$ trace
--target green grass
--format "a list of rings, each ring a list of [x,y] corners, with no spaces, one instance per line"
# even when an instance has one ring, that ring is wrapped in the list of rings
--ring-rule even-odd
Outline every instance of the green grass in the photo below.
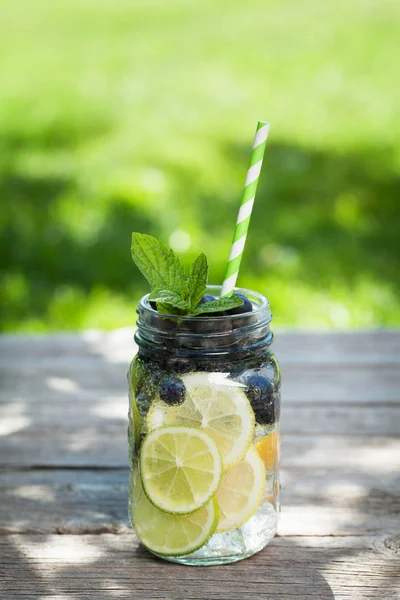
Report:
[[[277,324],[286,326],[327,327],[393,326],[400,323],[400,130],[397,52],[400,29],[400,5],[392,0],[335,0],[294,2],[289,0],[214,1],[210,0],[116,0],[107,3],[93,0],[0,2],[0,267],[3,282],[0,293],[1,330],[40,331],[94,327],[117,327],[135,323],[135,305],[147,287],[130,259],[130,232],[136,230],[190,245],[185,255],[188,261],[204,249],[211,263],[211,282],[222,281],[257,118],[268,120],[272,123],[260,185],[238,284],[259,290],[270,297]]]

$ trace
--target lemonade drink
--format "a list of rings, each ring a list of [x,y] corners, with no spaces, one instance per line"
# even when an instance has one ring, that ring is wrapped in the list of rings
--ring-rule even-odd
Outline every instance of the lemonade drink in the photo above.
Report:
[[[130,401],[129,418],[130,496],[129,501],[131,522],[141,543],[150,551],[167,560],[194,565],[222,564],[243,559],[262,549],[273,537],[276,531],[279,506],[279,444],[280,376],[279,366],[270,348],[273,337],[270,327],[271,313],[267,300],[259,294],[245,290],[237,290],[247,301],[239,308],[223,312],[188,316],[162,314],[145,295],[138,307],[138,329],[135,337],[139,350],[131,365],[128,376]],[[204,302],[218,298],[221,289],[216,286],[208,286]]]

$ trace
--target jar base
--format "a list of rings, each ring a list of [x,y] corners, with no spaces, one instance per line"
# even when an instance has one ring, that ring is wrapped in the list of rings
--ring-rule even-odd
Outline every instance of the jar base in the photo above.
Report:
[[[167,556],[158,554],[153,552],[158,557],[171,562],[193,566],[209,566],[233,563],[247,558],[262,550],[274,537],[277,529],[278,515],[272,504],[268,502],[264,502],[253,517],[241,527],[230,532],[219,534],[214,534],[206,545],[194,552],[190,554],[182,556]]]

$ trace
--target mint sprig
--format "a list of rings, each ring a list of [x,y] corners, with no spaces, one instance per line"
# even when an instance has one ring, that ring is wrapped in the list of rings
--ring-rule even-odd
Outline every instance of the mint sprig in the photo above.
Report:
[[[218,312],[240,306],[243,304],[243,300],[237,296],[230,297],[225,297],[217,299],[218,300],[208,302],[196,307],[193,311],[193,315],[197,315],[201,314],[214,312]]]
[[[242,299],[236,296],[220,298],[211,302],[203,303],[199,307],[199,303],[206,291],[209,271],[207,258],[204,253],[200,254],[193,263],[188,273],[174,252],[152,236],[134,232],[132,236],[132,243],[131,250],[133,259],[138,268],[150,284],[151,290],[149,300],[156,302],[158,311],[165,314],[184,315],[197,315],[212,312],[218,312],[239,306],[243,303]]]

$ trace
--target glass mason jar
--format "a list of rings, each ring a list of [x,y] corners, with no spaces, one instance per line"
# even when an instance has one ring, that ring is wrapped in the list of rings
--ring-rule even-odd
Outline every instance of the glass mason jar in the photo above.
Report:
[[[130,403],[128,435],[129,440],[130,480],[129,504],[131,523],[140,541],[147,549],[166,560],[193,565],[204,565],[230,563],[250,556],[265,547],[276,533],[279,507],[279,446],[280,372],[278,362],[270,350],[273,335],[270,329],[271,313],[268,301],[260,294],[246,290],[238,290],[245,294],[253,304],[252,312],[234,315],[186,317],[160,314],[150,306],[146,296],[139,302],[137,334],[138,353],[132,362],[128,374]],[[220,286],[209,286],[207,291],[216,297],[220,291]]]

